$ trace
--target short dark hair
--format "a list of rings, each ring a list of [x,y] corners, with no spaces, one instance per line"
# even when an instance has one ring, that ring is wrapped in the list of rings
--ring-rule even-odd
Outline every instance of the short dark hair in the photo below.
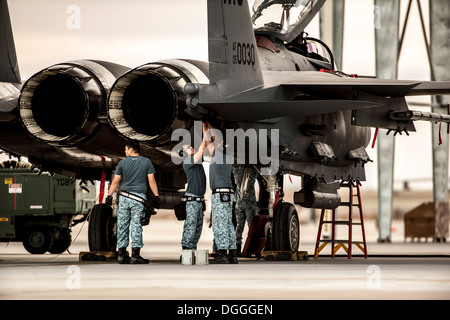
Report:
[[[134,140],[131,140],[126,143],[126,145],[127,147],[133,149],[135,152],[140,153],[140,144],[139,142]]]

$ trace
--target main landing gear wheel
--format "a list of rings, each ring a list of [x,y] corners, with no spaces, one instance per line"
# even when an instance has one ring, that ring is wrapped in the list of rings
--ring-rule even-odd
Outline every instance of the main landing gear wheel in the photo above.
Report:
[[[93,208],[90,216],[88,234],[88,239],[89,247],[90,251],[106,251],[108,252],[116,250],[117,237],[116,228],[116,219],[113,215],[113,210],[109,205],[105,204],[96,204]]]
[[[299,246],[299,233],[299,221],[297,212],[295,207],[293,204],[285,202],[279,202],[276,207],[274,213],[272,224],[272,230],[271,234],[272,244],[272,250],[277,251],[297,251]]]

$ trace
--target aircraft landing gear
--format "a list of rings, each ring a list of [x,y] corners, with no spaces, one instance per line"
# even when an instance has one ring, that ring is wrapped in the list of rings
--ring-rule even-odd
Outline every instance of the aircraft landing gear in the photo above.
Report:
[[[299,246],[300,232],[298,215],[295,207],[293,204],[283,201],[283,196],[282,175],[272,175],[263,177],[265,184],[265,191],[268,198],[267,201],[267,212],[269,216],[269,220],[266,233],[266,238],[267,238],[265,250],[268,251],[297,251]]]
[[[274,251],[297,251],[299,246],[299,221],[298,217],[297,212],[294,205],[286,202],[282,202],[277,204],[272,221],[272,235],[271,233],[272,246]]]
[[[115,251],[116,249],[117,236],[116,231],[116,219],[113,215],[113,209],[109,205],[105,204],[98,204],[93,207],[90,218],[89,223],[88,235],[89,249],[91,251],[101,251],[106,252]]]

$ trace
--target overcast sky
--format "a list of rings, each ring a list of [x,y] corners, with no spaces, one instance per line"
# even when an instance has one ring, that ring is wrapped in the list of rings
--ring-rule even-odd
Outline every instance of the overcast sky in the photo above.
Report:
[[[207,33],[206,0],[56,0],[8,0],[9,5],[21,75],[24,80],[47,66],[73,59],[94,59],[105,60],[133,67],[155,60],[171,58],[185,58],[207,60]],[[373,5],[373,0],[346,0],[346,17],[345,22],[343,72],[365,75],[375,75]],[[396,139],[396,154],[395,179],[400,180],[413,176],[417,178],[432,178],[431,159],[431,142],[430,123],[415,123],[419,133],[411,133],[410,137],[401,136]],[[403,52],[399,64],[399,79],[428,80],[430,76],[425,48],[417,15],[409,21]],[[376,150],[369,147],[368,151],[374,162],[366,166],[368,179],[367,186],[376,188]],[[319,37],[318,18],[306,30],[312,37]],[[401,21],[403,21],[408,1],[402,0],[401,11]],[[421,0],[426,18],[428,14],[427,0]],[[429,101],[428,97],[421,97],[419,101]],[[414,1],[413,13],[417,14],[417,8]]]

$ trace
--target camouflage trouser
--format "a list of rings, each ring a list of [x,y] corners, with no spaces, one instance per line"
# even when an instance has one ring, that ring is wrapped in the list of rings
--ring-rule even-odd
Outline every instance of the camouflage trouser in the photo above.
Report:
[[[237,244],[242,244],[242,235],[246,221],[249,227],[252,220],[258,210],[254,186],[255,181],[257,174],[255,170],[252,170],[249,178],[248,185],[248,189],[244,195],[241,195],[242,192],[240,188],[243,179],[244,171],[244,167],[233,166],[233,175],[235,180],[236,186],[236,240]]]
[[[197,250],[197,245],[202,232],[203,222],[203,203],[198,201],[186,201],[186,217],[183,228],[182,240],[181,242],[182,246],[193,250]],[[198,196],[186,193],[185,195],[188,196],[196,197]]]
[[[236,241],[238,244],[242,244],[242,235],[246,221],[249,228],[253,218],[258,210],[258,206],[257,206],[255,201],[248,201],[244,199],[236,203],[236,218],[237,222],[236,229]]]
[[[226,250],[230,249],[232,250],[236,249],[236,238],[234,226],[232,220],[232,211],[234,196],[232,193],[230,196],[230,202],[221,202],[220,197],[220,193],[213,193],[211,202],[212,210],[212,226],[214,237],[214,241],[215,245],[218,250]]]
[[[119,196],[119,203],[117,215],[117,248],[124,248],[128,247],[129,243],[130,227],[131,225],[131,234],[132,248],[142,248],[144,244],[143,245],[142,232],[142,226],[140,222],[140,215],[143,210],[144,206],[143,204],[135,200],[123,196]],[[135,193],[139,196],[144,198],[147,196],[144,194]]]

